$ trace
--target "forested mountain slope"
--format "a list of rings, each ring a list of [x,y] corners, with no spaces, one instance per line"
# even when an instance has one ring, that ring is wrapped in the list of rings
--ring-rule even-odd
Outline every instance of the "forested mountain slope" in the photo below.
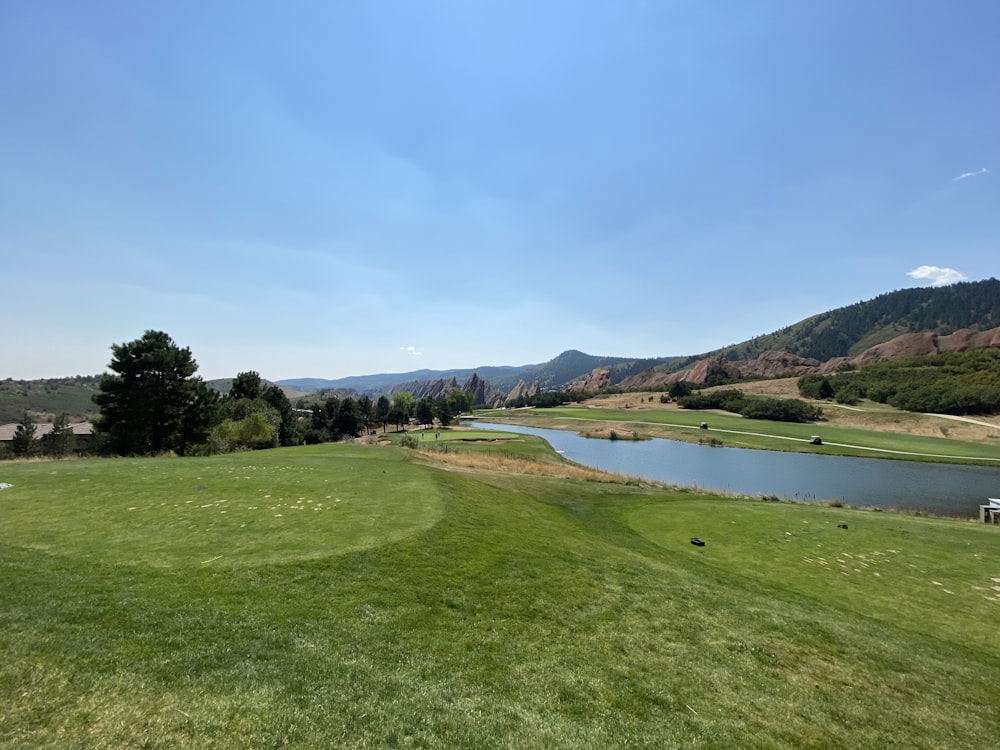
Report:
[[[984,330],[1000,326],[1000,281],[992,278],[984,281],[958,283],[947,287],[928,287],[905,289],[883,294],[873,299],[816,315],[782,329],[718,351],[728,359],[750,359],[768,350],[784,351],[804,357],[820,360],[854,356],[877,344],[885,342],[903,333],[928,332],[948,334],[963,328]]]

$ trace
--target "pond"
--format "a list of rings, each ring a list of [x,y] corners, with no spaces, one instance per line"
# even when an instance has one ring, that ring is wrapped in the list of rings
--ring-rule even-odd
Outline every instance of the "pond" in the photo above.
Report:
[[[839,501],[845,505],[929,512],[947,516],[978,517],[978,505],[987,503],[987,497],[1000,497],[1000,467],[992,467],[822,455],[709,446],[657,438],[638,441],[585,438],[573,432],[516,425],[486,423],[476,420],[475,427],[538,435],[569,460],[593,468],[678,485],[750,495],[773,496],[807,502]]]

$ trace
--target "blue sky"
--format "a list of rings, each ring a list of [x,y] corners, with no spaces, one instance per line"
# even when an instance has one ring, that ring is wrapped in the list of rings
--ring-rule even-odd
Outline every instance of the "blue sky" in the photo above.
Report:
[[[996,276],[1000,225],[1000,3],[891,0],[655,1],[459,0],[258,3],[5,0],[0,6],[0,240],[5,321],[0,330],[0,377],[38,378],[102,372],[112,346],[158,328],[191,349],[206,379],[257,369],[265,378],[322,377],[544,362],[571,347],[593,354],[638,357],[696,354],[778,329],[805,317],[905,287]]]

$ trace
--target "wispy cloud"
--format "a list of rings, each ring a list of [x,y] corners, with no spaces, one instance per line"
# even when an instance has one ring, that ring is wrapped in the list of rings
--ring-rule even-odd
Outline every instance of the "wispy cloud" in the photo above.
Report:
[[[911,278],[919,280],[927,280],[931,281],[931,286],[943,286],[967,280],[967,276],[957,270],[928,265],[922,265],[907,273]]]
[[[987,174],[989,173],[989,170],[984,167],[979,170],[971,172],[965,172],[953,178],[952,181],[958,181],[966,179],[972,177]]]
[[[410,356],[415,356],[417,357],[422,356],[422,352],[418,351],[416,347],[412,346],[405,346],[399,348],[406,352]]]

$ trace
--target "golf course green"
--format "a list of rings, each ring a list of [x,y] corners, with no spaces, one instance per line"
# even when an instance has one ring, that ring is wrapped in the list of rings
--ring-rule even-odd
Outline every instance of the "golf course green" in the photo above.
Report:
[[[278,747],[551,748],[888,748],[993,747],[999,734],[997,621],[1000,614],[1000,527],[940,519],[715,495],[589,472],[574,475],[543,441],[529,436],[467,430],[428,435],[408,449],[395,434],[379,444],[331,444],[199,458],[105,459],[6,462],[2,467],[0,506],[0,748],[259,748]]]

